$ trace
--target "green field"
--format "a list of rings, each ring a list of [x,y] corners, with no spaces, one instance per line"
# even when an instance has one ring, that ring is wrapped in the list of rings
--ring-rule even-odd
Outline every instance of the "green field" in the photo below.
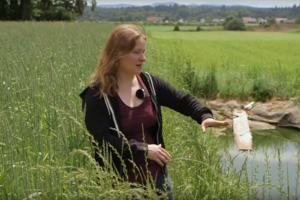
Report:
[[[66,23],[62,22],[49,23],[29,22],[24,23],[14,22],[0,22],[0,29],[0,95],[0,199],[125,199],[125,195],[132,194],[140,195],[146,193],[142,190],[129,188],[129,184],[116,181],[107,171],[99,169],[90,155],[93,151],[89,136],[85,128],[79,93],[88,85],[89,76],[95,68],[98,57],[109,33],[113,29],[113,25],[87,22]],[[200,96],[208,96],[212,98],[241,98],[246,99],[263,98],[266,93],[271,97],[287,98],[300,96],[299,87],[300,68],[299,61],[299,35],[284,33],[257,33],[221,32],[178,33],[157,31],[152,27],[145,27],[148,37],[146,70],[165,79],[178,88]],[[255,199],[258,189],[265,185],[258,186],[256,182],[248,182],[246,168],[236,172],[230,164],[232,159],[223,154],[228,147],[213,136],[213,129],[203,136],[199,124],[168,109],[163,109],[164,133],[168,150],[172,156],[172,161],[169,167],[176,199]],[[149,189],[152,199],[156,199],[153,191]],[[118,190],[113,189],[113,182]],[[286,193],[280,191],[284,198]],[[271,188],[267,183],[265,188]]]
[[[173,32],[174,26],[175,25],[148,25],[145,27],[149,30],[157,32]],[[183,25],[185,26],[180,26],[180,31],[185,31],[183,32],[192,31],[196,31],[197,27],[197,25]],[[220,30],[224,28],[221,26],[201,26],[201,27],[204,31],[213,30]]]
[[[156,60],[158,59],[170,68],[177,68],[176,72],[186,67],[188,63],[196,70],[199,76],[197,79],[214,69],[214,75],[217,83],[215,89],[218,97],[223,98],[236,98],[248,100],[252,99],[257,100],[266,100],[265,96],[287,99],[292,97],[299,96],[300,59],[298,55],[300,55],[300,38],[298,34],[292,33],[266,32],[237,32],[221,31],[187,32],[178,32],[162,31],[150,26],[143,27],[148,31],[150,44],[152,48],[151,53],[156,53]],[[169,61],[176,60],[171,67]],[[255,88],[257,84],[260,88]]]

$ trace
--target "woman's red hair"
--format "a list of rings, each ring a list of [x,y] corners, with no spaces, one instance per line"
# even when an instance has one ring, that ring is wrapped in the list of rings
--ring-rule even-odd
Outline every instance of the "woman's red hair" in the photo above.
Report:
[[[146,37],[140,28],[134,25],[127,24],[123,24],[114,29],[112,33],[109,36],[106,42],[103,50],[98,61],[96,69],[92,75],[90,81],[90,85],[92,86],[100,83],[100,90],[101,94],[104,93],[108,95],[108,96],[112,96],[116,95],[118,89],[117,80],[117,73],[118,61],[122,58],[128,55],[134,48],[136,44],[136,40],[142,37],[146,40]]]

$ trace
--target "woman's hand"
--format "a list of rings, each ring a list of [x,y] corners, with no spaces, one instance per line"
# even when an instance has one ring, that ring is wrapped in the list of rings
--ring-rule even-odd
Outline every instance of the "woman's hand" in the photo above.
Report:
[[[229,123],[224,121],[218,121],[211,118],[208,118],[204,120],[201,125],[203,133],[205,133],[207,128],[210,127],[218,127],[225,126],[229,125]]]
[[[160,166],[164,166],[164,165],[169,163],[171,160],[170,161],[170,156],[168,152],[163,148],[162,149],[161,145],[151,144],[152,145],[148,145],[148,153],[147,157],[148,159],[156,161]]]

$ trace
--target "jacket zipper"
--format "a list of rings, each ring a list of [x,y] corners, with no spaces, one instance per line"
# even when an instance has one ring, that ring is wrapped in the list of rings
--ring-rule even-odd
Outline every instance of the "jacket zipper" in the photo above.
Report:
[[[146,78],[148,81],[152,92],[151,99],[155,107],[156,111],[156,116],[158,124],[158,129],[156,135],[157,144],[159,144],[159,137],[158,139],[159,132],[161,125],[159,121],[158,114],[159,112],[158,107],[155,100],[154,101],[153,96],[154,94],[156,100],[156,94],[152,80],[151,76],[150,74],[146,72],[146,74],[150,77],[148,78],[150,79]],[[165,172],[162,166],[161,168],[162,172],[165,178]]]
[[[159,137],[158,139],[159,132],[161,125],[159,121],[158,115],[159,111],[155,101],[154,101],[152,97],[151,98],[151,99],[155,107],[156,112],[156,116],[158,124],[158,129],[156,135],[157,144],[159,144]],[[162,166],[161,168],[162,172],[165,178],[165,172]]]

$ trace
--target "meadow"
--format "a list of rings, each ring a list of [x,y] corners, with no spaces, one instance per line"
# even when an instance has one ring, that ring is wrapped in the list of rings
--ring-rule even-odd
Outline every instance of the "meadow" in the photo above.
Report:
[[[158,55],[162,55],[161,59],[167,62],[162,66],[168,69],[169,60],[178,59],[170,67],[175,68],[177,62],[181,71],[183,68],[196,71],[195,76],[195,83],[190,83],[190,85],[197,85],[194,92],[209,99],[203,85],[214,84],[213,98],[217,97],[229,99],[232,98],[263,101],[276,98],[281,99],[289,99],[300,95],[300,60],[298,56],[300,52],[298,45],[300,45],[299,34],[295,33],[273,32],[240,32],[218,31],[188,32],[161,31],[167,28],[155,28],[144,26],[148,31],[150,36],[149,40],[151,44],[155,44],[154,50],[159,51]],[[212,80],[206,76],[213,75],[214,80]],[[209,80],[212,82],[203,81],[197,82],[197,80]],[[179,69],[173,71],[177,73]]]
[[[146,191],[139,189],[130,189],[129,184],[116,181],[112,174],[98,167],[92,157],[93,151],[90,137],[84,126],[84,114],[81,110],[80,92],[88,85],[89,77],[95,68],[98,57],[109,33],[113,29],[113,25],[87,22],[66,23],[62,22],[48,23],[28,22],[24,23],[14,22],[0,22],[0,103],[0,199],[124,199],[133,194],[139,199]],[[263,99],[266,93],[271,98],[279,98],[288,99],[300,96],[299,90],[300,64],[299,35],[288,33],[254,33],[224,32],[178,33],[157,31],[152,27],[143,27],[148,35],[145,70],[163,78],[176,87],[200,97],[219,98]],[[249,180],[245,162],[238,171],[232,165],[233,160],[227,152],[228,145],[215,137],[211,128],[206,134],[202,134],[200,126],[190,119],[182,116],[169,109],[163,109],[164,127],[167,149],[172,154],[172,161],[168,167],[173,184],[176,199],[256,199],[258,188],[277,188],[266,181],[264,184],[257,184],[255,168],[251,169],[254,177]],[[156,199],[155,191],[148,187],[149,199]],[[289,194],[280,190],[281,198],[290,198]]]

